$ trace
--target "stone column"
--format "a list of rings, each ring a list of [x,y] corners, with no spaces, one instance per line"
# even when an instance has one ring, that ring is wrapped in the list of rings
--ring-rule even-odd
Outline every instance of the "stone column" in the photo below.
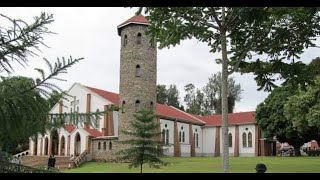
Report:
[[[87,94],[86,103],[86,113],[90,113],[91,111],[91,94]],[[85,128],[89,128],[88,129],[90,128],[90,123],[89,122],[85,122]]]
[[[238,157],[239,155],[239,126],[237,125],[235,125],[235,141],[234,145],[235,143],[234,148],[234,157]]]
[[[260,129],[257,124],[256,126],[255,124],[255,155],[256,157],[259,156],[259,145],[260,133]]]
[[[181,155],[181,148],[179,140],[178,131],[177,119],[176,121],[175,119],[174,124],[174,156],[176,157],[180,157]]]
[[[220,127],[216,126],[215,141],[214,156],[220,156]]]
[[[191,157],[192,157],[196,156],[195,147],[195,138],[193,132],[192,125],[193,124],[189,123],[189,139],[190,149],[190,153]]]

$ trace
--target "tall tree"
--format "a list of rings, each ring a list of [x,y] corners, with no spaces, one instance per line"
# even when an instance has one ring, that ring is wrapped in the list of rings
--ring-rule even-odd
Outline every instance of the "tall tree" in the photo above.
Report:
[[[167,85],[157,85],[156,89],[157,91],[157,102],[161,104],[163,104],[167,103],[168,99],[167,91],[166,86]]]
[[[302,52],[304,47],[316,46],[311,40],[320,32],[320,20],[317,8],[247,8],[205,7],[148,7],[144,9],[151,23],[148,32],[156,41],[160,42],[159,48],[174,46],[180,43],[181,40],[195,38],[200,41],[207,43],[213,53],[220,51],[222,58],[217,61],[222,64],[222,84],[221,82],[222,118],[223,166],[223,172],[229,172],[228,122],[227,119],[228,108],[227,89],[227,80],[229,74],[240,69],[242,73],[254,72],[256,76],[256,80],[261,89],[269,91],[275,86],[273,74],[279,74],[284,78],[294,78],[299,72],[300,66],[293,59],[297,59]],[[267,55],[266,61],[262,61],[258,58],[245,63],[254,54]],[[287,63],[283,62],[286,58],[294,61]],[[231,49],[227,52],[228,39]],[[141,7],[137,13],[141,13],[143,9]]]
[[[14,97],[9,100],[8,99],[0,100],[0,118],[1,124],[0,131],[0,146],[7,152],[13,153],[15,152],[14,148],[19,144],[23,142],[30,137],[39,132],[44,132],[47,116],[49,109],[49,105],[47,101],[42,97],[38,91],[34,90],[28,91],[22,95],[18,95],[22,88],[24,89],[32,87],[36,84],[33,79],[24,77],[12,77],[8,78],[3,78],[0,84],[0,97],[8,96]]]
[[[44,35],[51,34],[47,26],[54,21],[53,16],[42,12],[39,16],[35,17],[33,22],[29,24],[20,19],[12,19],[6,15],[0,14],[1,27],[0,36],[0,86],[1,90],[0,95],[0,125],[2,123],[0,137],[0,147],[7,140],[18,141],[22,138],[30,137],[33,134],[43,131],[49,110],[47,102],[42,96],[48,97],[53,90],[62,91],[54,82],[54,80],[62,81],[57,77],[62,73],[66,73],[68,68],[84,58],[75,59],[69,58],[66,62],[65,58],[59,59],[55,63],[51,63],[46,59],[43,60],[48,65],[49,73],[47,76],[44,70],[37,68],[34,69],[40,73],[40,77],[33,79],[25,77],[11,77],[10,74],[14,71],[13,64],[17,63],[25,67],[29,63],[28,58],[31,56],[38,56],[41,46],[46,46],[43,40]]]
[[[287,119],[292,119],[293,127],[297,129],[301,134],[308,134],[310,138],[306,141],[316,140],[320,146],[320,76],[315,78],[315,84],[308,86],[306,90],[299,88],[298,92],[294,95],[289,98],[284,107],[284,114]]]
[[[166,165],[166,163],[162,161],[159,157],[163,156],[162,145],[161,141],[158,138],[160,134],[157,130],[160,125],[155,121],[156,115],[154,115],[153,111],[149,109],[143,109],[135,114],[134,113],[135,120],[131,122],[132,127],[132,131],[127,131],[123,130],[124,134],[130,135],[131,139],[123,141],[121,143],[131,145],[126,149],[124,149],[119,152],[121,156],[120,159],[125,160],[130,162],[129,168],[136,167],[140,166],[140,172],[143,173],[143,164],[148,163],[150,167],[158,168],[162,165]]]
[[[176,85],[171,84],[168,89],[167,92],[167,101],[168,105],[170,105],[177,108],[180,108],[179,97],[179,92],[176,86]]]
[[[203,89],[204,95],[205,93],[205,98],[206,104],[204,108],[208,114],[213,114],[212,110],[216,110],[215,111],[216,114],[220,114],[222,113],[221,100],[221,72],[216,73],[218,74],[213,74],[210,78],[209,76],[209,81],[205,86]],[[234,78],[229,76],[228,81],[228,113],[232,113],[234,109],[235,105],[235,102],[240,101],[242,89],[240,84],[236,84]]]
[[[300,155],[300,148],[307,140],[308,134],[306,133],[303,134],[296,130],[296,129],[293,125],[293,117],[286,118],[284,111],[284,106],[290,97],[294,95],[298,90],[289,84],[284,86],[279,87],[272,91],[270,95],[265,99],[265,101],[258,105],[256,111],[256,120],[259,126],[262,130],[267,138],[273,139],[274,136],[276,136],[277,140],[282,143],[287,142],[294,147],[296,155]]]

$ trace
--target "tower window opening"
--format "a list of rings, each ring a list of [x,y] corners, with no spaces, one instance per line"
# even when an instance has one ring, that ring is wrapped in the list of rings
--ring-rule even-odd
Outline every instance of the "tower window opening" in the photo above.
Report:
[[[141,70],[140,65],[136,65],[136,72],[135,73],[136,77],[140,77],[141,75]]]
[[[138,99],[135,103],[135,112],[138,112],[140,107],[140,101]]]
[[[141,44],[141,41],[142,37],[141,33],[138,33],[137,36],[137,42],[135,43],[140,44]]]
[[[126,46],[127,45],[127,41],[128,41],[127,35],[124,35],[123,46]]]
[[[122,113],[126,112],[125,111],[124,109],[125,107],[125,101],[122,101]]]
[[[151,101],[150,104],[150,109],[153,109],[153,101]]]

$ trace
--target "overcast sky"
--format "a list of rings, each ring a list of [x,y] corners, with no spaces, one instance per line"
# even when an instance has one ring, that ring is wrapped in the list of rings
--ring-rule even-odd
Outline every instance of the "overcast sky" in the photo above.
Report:
[[[46,12],[54,15],[55,21],[48,26],[50,30],[59,34],[45,36],[44,42],[51,48],[41,48],[42,52],[39,57],[31,57],[29,67],[23,68],[18,65],[15,66],[15,75],[19,75],[37,77],[36,72],[31,70],[35,67],[39,67],[46,68],[45,63],[40,60],[45,58],[52,62],[56,61],[56,57],[69,57],[71,54],[73,58],[83,57],[85,59],[72,67],[68,69],[68,74],[61,76],[68,82],[58,82],[59,86],[66,90],[75,82],[117,93],[119,92],[120,44],[120,38],[117,33],[117,26],[134,15],[136,8],[117,8],[113,7],[95,8],[71,8],[67,7],[63,8],[43,8],[39,7],[33,8],[16,8],[12,7],[8,8],[1,7],[0,12],[12,18],[20,18],[30,23],[34,16],[38,16],[42,12]],[[219,54],[215,54],[209,53],[209,49],[206,44],[193,40],[185,40],[178,46],[168,49],[158,50],[158,61],[157,84],[166,84],[164,85],[176,84],[180,92],[180,101],[182,102],[185,94],[183,89],[186,84],[192,83],[199,88],[203,87],[211,74],[221,71],[221,66],[215,63],[215,59],[219,58]],[[236,104],[235,112],[248,111],[254,111],[257,105],[267,97],[268,93],[261,91],[257,91],[257,86],[253,75],[249,74],[245,75],[235,74],[233,76],[238,84],[239,82],[243,90],[241,97],[241,101]],[[308,62],[312,59],[319,56],[316,49],[307,49],[302,58]]]

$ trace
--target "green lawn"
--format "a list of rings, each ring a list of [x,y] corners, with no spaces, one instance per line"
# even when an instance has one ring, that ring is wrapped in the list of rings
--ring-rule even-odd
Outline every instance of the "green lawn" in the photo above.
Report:
[[[262,163],[266,164],[267,168],[267,173],[320,173],[320,157],[246,157],[230,157],[230,172],[239,173],[255,173],[255,165],[258,163]],[[168,166],[157,169],[153,169],[146,165],[144,167],[144,172],[153,173],[222,173],[222,158],[218,157],[172,157],[170,158],[163,158],[164,161],[169,162]],[[87,162],[78,168],[67,170],[64,172],[73,173],[138,173],[140,169],[136,168],[129,169],[127,164],[113,163],[91,162]]]

